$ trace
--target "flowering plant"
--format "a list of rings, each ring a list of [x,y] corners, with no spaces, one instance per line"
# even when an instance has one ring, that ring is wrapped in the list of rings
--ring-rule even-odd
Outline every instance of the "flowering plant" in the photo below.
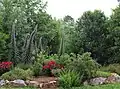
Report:
[[[8,61],[4,62],[0,62],[0,75],[8,71],[8,69],[9,71],[13,63]]]
[[[49,75],[54,75],[51,73],[52,69],[60,69],[64,68],[64,66],[56,63],[54,60],[51,60],[49,61],[44,65],[43,66],[42,70],[43,68],[43,72],[44,72]]]

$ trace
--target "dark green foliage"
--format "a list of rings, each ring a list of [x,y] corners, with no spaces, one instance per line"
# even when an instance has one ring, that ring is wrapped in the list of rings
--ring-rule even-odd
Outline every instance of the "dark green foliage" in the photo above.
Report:
[[[104,13],[98,10],[93,11],[95,12],[88,11],[84,13],[83,14],[78,20],[77,23],[77,27],[76,29],[79,33],[79,37],[77,42],[79,42],[76,44],[79,44],[79,48],[77,49],[81,50],[81,46],[83,48],[85,52],[90,52],[92,53],[92,57],[98,61],[99,63],[103,63],[106,59],[105,60],[104,52],[106,47],[105,42],[107,34],[106,22],[107,18],[105,17]]]
[[[9,60],[13,62],[15,66],[20,63],[27,64],[25,65],[33,64],[38,61],[41,65],[45,60],[49,60],[53,59],[57,62],[64,65],[65,67],[69,65],[77,59],[79,59],[78,57],[82,54],[86,52],[91,52],[91,56],[93,59],[101,64],[105,64],[118,63],[120,62],[120,46],[119,48],[120,40],[120,9],[120,5],[119,5],[114,9],[112,14],[109,19],[105,16],[103,12],[99,10],[89,11],[84,12],[82,16],[76,21],[78,22],[74,22],[74,18],[73,18],[69,15],[65,16],[62,20],[57,20],[52,18],[46,11],[46,3],[43,3],[42,0],[9,0],[1,0],[0,3],[0,61]],[[39,70],[39,63],[37,67],[36,66],[36,71],[40,71]],[[41,53],[45,54],[40,57],[37,56]],[[77,60],[75,64],[80,66],[77,62],[79,60]],[[76,54],[81,54],[79,55],[76,58]],[[40,75],[36,72],[35,75]],[[87,70],[85,71],[90,70],[92,69],[86,69]],[[74,53],[75,54],[70,54],[70,53]],[[91,73],[87,73],[88,75]]]
[[[71,22],[70,23],[74,22],[74,19],[70,16],[68,15],[63,18],[65,22],[69,22],[67,23]]]
[[[108,30],[109,28],[109,34],[108,34],[106,42],[108,43],[106,43],[107,45],[106,54],[108,57],[107,56],[108,62],[109,63],[119,63],[120,61],[119,56],[120,58],[119,52],[120,52],[119,48],[120,49],[119,43],[120,45],[119,40],[120,42],[120,34],[119,36],[120,30],[120,22],[119,24],[120,20],[120,5],[118,5],[113,11],[113,15],[112,13],[111,17],[108,22],[109,26]]]
[[[8,35],[2,32],[0,32],[0,60],[3,59],[1,60],[6,60],[6,59],[8,55],[7,56],[8,51],[7,46],[7,39],[10,37]]]
[[[29,0],[20,1],[8,0],[1,0],[0,5],[1,9],[0,7],[0,29],[4,31],[3,32],[11,34],[6,44],[8,44],[9,45],[8,52],[9,59],[15,63],[16,64],[19,62],[29,63],[33,63],[36,58],[38,52],[39,53],[41,51],[48,53],[52,50],[53,53],[57,53],[57,48],[59,44],[58,37],[58,33],[56,30],[57,26],[56,22],[58,21],[53,20],[50,15],[49,15],[45,12],[46,4],[47,3],[44,3],[40,0],[33,0],[35,1]]]

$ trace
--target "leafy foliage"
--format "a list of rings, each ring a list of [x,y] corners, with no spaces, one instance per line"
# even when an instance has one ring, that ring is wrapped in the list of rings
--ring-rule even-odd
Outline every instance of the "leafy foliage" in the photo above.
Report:
[[[106,40],[108,48],[107,47],[106,55],[108,56],[107,60],[108,58],[108,63],[119,63],[120,62],[119,57],[120,57],[119,53],[119,49],[120,45],[119,47],[120,34],[119,36],[120,30],[120,26],[119,21],[120,23],[120,18],[119,13],[120,15],[119,11],[120,13],[120,6],[119,4],[116,8],[116,9],[113,10],[113,14],[111,16],[110,20],[108,22],[109,26],[108,30],[109,28],[109,33],[107,37],[107,42]]]
[[[114,10],[113,8],[113,13],[110,17],[109,19],[105,16],[103,12],[99,10],[89,11],[84,12],[82,16],[75,22],[73,17],[69,16],[71,15],[67,15],[62,19],[64,20],[56,20],[56,18],[53,19],[52,16],[47,13],[46,10],[47,3],[43,3],[43,1],[41,0],[1,0],[0,3],[0,61],[8,60],[13,62],[14,66],[21,67],[20,71],[25,72],[22,69],[26,70],[30,68],[31,68],[34,73],[35,76],[38,76],[43,72],[42,69],[44,62],[51,60],[55,60],[56,63],[65,67],[65,69],[72,70],[73,70],[78,73],[79,73],[79,76],[82,80],[90,78],[99,75],[106,76],[109,74],[99,71],[96,72],[98,65],[98,63],[102,64],[106,64],[119,63],[120,61],[120,25],[120,5],[118,5]],[[115,64],[116,65],[110,65],[104,69],[108,71],[113,72],[117,72],[119,75],[119,65]],[[74,75],[73,71],[69,71],[69,75],[65,73],[66,77]],[[6,74],[4,75],[7,76],[11,76],[15,78],[11,75],[13,71]],[[116,68],[116,70],[114,66],[118,67]],[[99,73],[95,75],[94,73]],[[70,82],[68,82],[70,85],[71,86]],[[17,70],[16,68],[15,71]]]
[[[94,77],[106,77],[106,78],[110,76],[111,75],[110,71],[106,72],[102,71],[96,71],[96,75],[95,73]]]
[[[33,74],[31,70],[30,69],[26,70],[20,69],[21,68],[16,68],[12,70],[3,74],[1,77],[3,79],[9,80],[22,79],[24,80],[29,79],[31,78]]]
[[[31,69],[32,69],[33,73],[34,76],[38,76],[42,74],[42,64],[35,62]]]
[[[120,70],[120,64],[111,64],[106,66],[101,67],[101,70],[107,72],[115,73],[120,74],[119,68]]]
[[[8,52],[8,50],[7,47],[8,49],[7,44],[7,39],[10,37],[8,35],[2,32],[0,32],[0,61],[2,58],[2,61],[6,59],[8,55],[6,55]]]
[[[14,61],[16,65],[19,62],[29,63],[34,62],[34,58],[35,60],[37,55],[40,51],[45,51],[46,53],[50,53],[51,50],[55,50],[53,52],[57,52],[56,49],[57,50],[55,46],[58,46],[59,42],[58,41],[58,32],[55,30],[57,27],[56,21],[52,19],[50,15],[49,15],[45,12],[46,4],[47,3],[44,3],[40,0],[33,0],[35,1],[29,0],[22,1],[6,0],[2,0],[0,3],[1,8],[0,9],[1,13],[0,14],[1,19],[0,20],[2,23],[0,24],[1,28],[5,33],[9,33],[10,34],[10,38],[8,39],[7,44],[9,45],[8,52],[9,53],[8,56],[9,60]],[[52,42],[56,42],[55,44],[51,44]]]
[[[79,74],[76,72],[72,71],[68,70],[70,71],[63,71],[60,73],[59,82],[60,86],[64,88],[68,88],[75,87],[79,86],[80,81],[79,78]]]
[[[79,76],[80,76],[82,80],[92,78],[95,74],[97,70],[98,66],[98,65],[92,58],[91,56],[90,58],[90,54],[92,53],[88,53],[88,52],[81,55],[78,54],[76,57],[76,60],[74,57],[73,63],[72,61],[68,68],[71,70],[73,70],[77,72],[78,74],[79,72]]]
[[[98,10],[93,11],[95,12],[88,11],[83,13],[83,15],[79,18],[77,22],[77,26],[76,30],[80,31],[79,32],[79,36],[78,43],[76,44],[81,44],[78,46],[83,48],[85,52],[90,52],[92,53],[92,57],[98,61],[99,63],[103,63],[105,59],[105,56],[103,56],[104,54],[105,49],[106,45],[105,47],[105,42],[107,34],[106,22],[107,18],[105,17],[104,13]]]

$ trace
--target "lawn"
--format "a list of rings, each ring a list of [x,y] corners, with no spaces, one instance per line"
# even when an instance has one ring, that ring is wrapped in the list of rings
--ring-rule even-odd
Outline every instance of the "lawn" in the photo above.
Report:
[[[57,88],[60,89],[120,89],[120,84],[107,84],[107,85],[93,86],[84,86],[80,87],[66,88]],[[26,87],[22,88],[11,88],[7,87],[9,88],[0,88],[1,89],[37,89],[35,88]]]
[[[73,88],[68,88],[71,89],[120,89],[120,84],[107,84],[109,85],[105,85],[95,86],[86,86]],[[63,89],[62,87],[61,89]],[[67,87],[66,89],[68,89]],[[65,89],[65,88],[64,87],[64,89]]]
[[[30,87],[26,87],[20,88],[16,88],[4,87],[5,88],[0,88],[1,89],[35,89],[37,88]]]

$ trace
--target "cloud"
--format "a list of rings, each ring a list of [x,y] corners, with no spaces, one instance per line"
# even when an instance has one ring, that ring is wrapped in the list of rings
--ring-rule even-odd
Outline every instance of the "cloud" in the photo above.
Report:
[[[110,15],[112,11],[111,9],[116,7],[118,4],[117,0],[47,0],[48,2],[47,12],[53,16],[54,17],[58,18],[62,18],[66,15],[70,15],[74,18],[76,19],[82,15],[83,13],[84,12],[89,10],[93,10],[92,11],[96,9],[98,9],[104,11],[107,16],[108,16]]]

